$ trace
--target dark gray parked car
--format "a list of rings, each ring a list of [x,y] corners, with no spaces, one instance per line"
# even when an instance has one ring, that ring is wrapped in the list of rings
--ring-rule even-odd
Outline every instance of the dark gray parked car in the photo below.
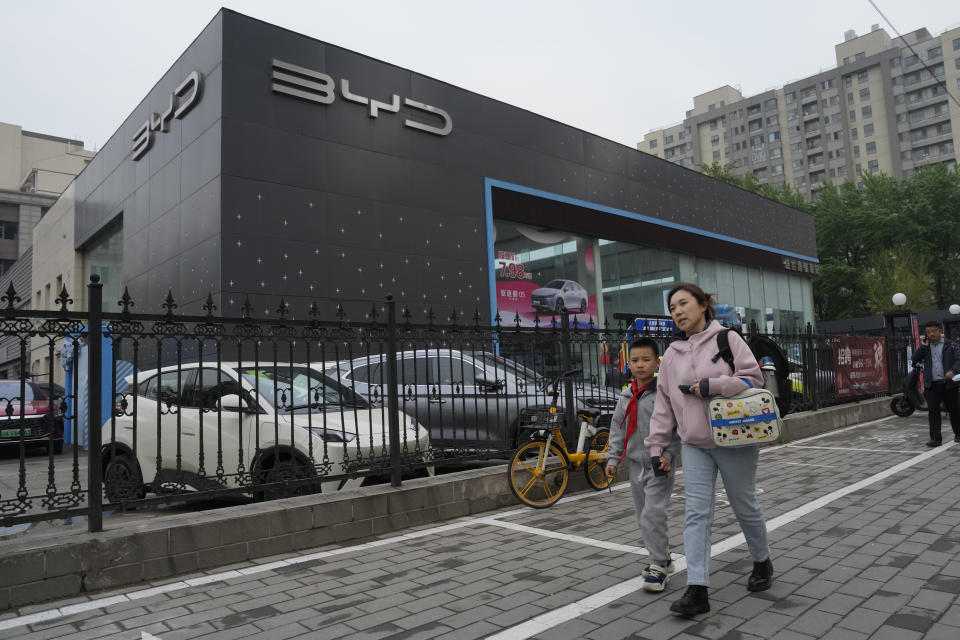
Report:
[[[512,360],[486,352],[464,352],[448,349],[402,351],[398,356],[397,368],[399,380],[398,390],[401,410],[414,418],[429,430],[431,442],[435,447],[470,444],[513,449],[518,439],[518,419],[523,409],[549,406],[550,399],[545,393],[543,377]],[[370,356],[332,365],[325,370],[327,374],[347,385],[373,402],[386,402],[387,364],[382,356]],[[615,390],[582,383],[577,381],[574,390],[577,406],[599,409],[603,412],[600,423],[608,422],[616,404]],[[562,394],[559,401],[562,406],[565,398]]]

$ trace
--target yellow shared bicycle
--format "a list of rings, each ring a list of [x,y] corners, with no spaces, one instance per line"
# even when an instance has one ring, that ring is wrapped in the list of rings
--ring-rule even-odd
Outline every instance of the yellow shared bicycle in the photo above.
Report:
[[[583,407],[576,411],[580,424],[576,449],[572,452],[568,450],[564,438],[565,420],[563,407],[557,407],[562,379],[579,374],[581,370],[573,370],[561,374],[546,385],[546,393],[552,398],[549,408],[527,410],[521,420],[520,427],[522,434],[521,443],[511,459],[508,471],[510,488],[520,501],[534,508],[547,508],[560,499],[567,488],[570,470],[583,469],[589,485],[596,490],[606,489],[612,482],[605,473],[609,434],[609,428],[595,426],[601,411]]]

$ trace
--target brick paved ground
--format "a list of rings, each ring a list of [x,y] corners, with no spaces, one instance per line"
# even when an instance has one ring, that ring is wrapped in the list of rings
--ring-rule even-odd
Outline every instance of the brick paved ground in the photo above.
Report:
[[[907,419],[893,418],[763,452],[758,483],[770,533],[776,579],[771,591],[751,595],[744,586],[751,566],[744,545],[725,542],[740,532],[729,507],[720,507],[714,531],[715,555],[712,566],[711,613],[688,621],[669,615],[668,606],[685,588],[685,573],[675,576],[662,596],[634,589],[644,563],[630,496],[624,489],[565,498],[548,510],[511,509],[344,548],[334,547],[211,571],[206,584],[156,583],[152,592],[119,592],[30,607],[0,615],[0,638],[107,638],[214,639],[225,638],[444,638],[467,640],[500,634],[499,638],[692,639],[696,638],[855,639],[960,638],[960,448],[951,444],[931,453],[926,448],[926,414]],[[670,509],[673,549],[681,554],[682,478]],[[910,464],[886,477],[874,476],[903,463]],[[101,599],[116,596],[113,605]],[[48,620],[22,617],[46,615]]]

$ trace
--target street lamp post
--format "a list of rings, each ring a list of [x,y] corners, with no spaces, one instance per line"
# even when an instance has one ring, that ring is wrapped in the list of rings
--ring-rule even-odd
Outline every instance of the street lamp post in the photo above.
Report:
[[[949,305],[948,311],[952,316],[943,322],[944,326],[945,337],[950,340],[960,339],[960,305],[956,304]]]
[[[895,377],[899,379],[905,373],[907,352],[906,346],[916,347],[911,340],[905,340],[901,337],[905,333],[909,336],[913,334],[912,325],[912,311],[908,308],[904,308],[907,302],[907,296],[901,292],[896,292],[891,299],[896,308],[883,314],[887,337],[886,343],[887,351],[888,385],[888,392],[893,393]],[[906,322],[897,322],[903,318]]]

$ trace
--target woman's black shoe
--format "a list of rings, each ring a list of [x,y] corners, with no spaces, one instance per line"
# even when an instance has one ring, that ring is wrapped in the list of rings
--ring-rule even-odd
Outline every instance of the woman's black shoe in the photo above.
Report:
[[[707,592],[707,587],[702,585],[690,585],[683,596],[677,601],[670,606],[670,611],[683,616],[691,616],[710,611],[710,607]]]
[[[754,592],[765,591],[771,587],[773,574],[773,565],[769,558],[762,562],[754,562],[754,567],[752,572],[748,579],[747,587],[749,591]]]

